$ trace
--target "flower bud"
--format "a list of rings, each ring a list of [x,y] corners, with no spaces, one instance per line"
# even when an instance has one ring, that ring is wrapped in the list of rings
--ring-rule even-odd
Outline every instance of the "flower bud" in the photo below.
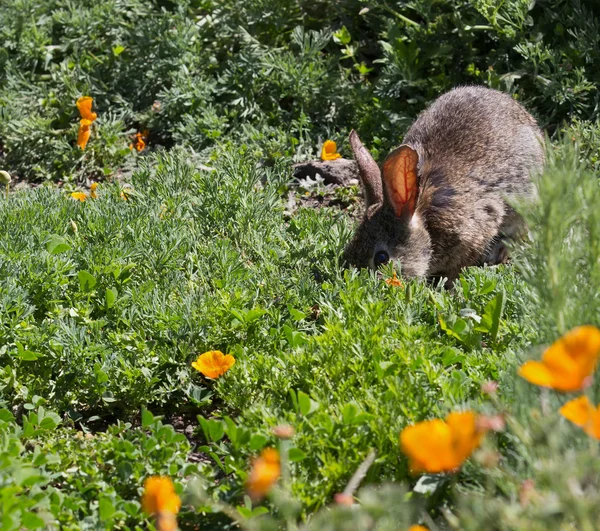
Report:
[[[5,184],[5,185],[9,184],[12,180],[12,179],[9,173],[5,171],[0,171],[0,184]]]

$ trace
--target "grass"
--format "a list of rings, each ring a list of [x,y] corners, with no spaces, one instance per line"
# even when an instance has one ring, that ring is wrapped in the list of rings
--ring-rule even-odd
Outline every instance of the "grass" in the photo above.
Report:
[[[593,45],[597,22],[595,7],[511,1],[496,9],[488,2],[375,2],[360,16],[361,2],[322,3],[332,14],[327,24],[308,7],[270,0],[252,0],[241,8],[234,2],[115,2],[74,4],[61,0],[14,0],[0,7],[1,24],[0,75],[0,164],[19,184],[0,204],[0,521],[1,529],[138,529],[154,525],[140,509],[143,480],[156,473],[173,477],[184,506],[179,516],[180,529],[404,529],[420,521],[433,529],[593,529],[599,506],[598,444],[557,414],[567,397],[539,390],[516,376],[517,367],[574,326],[599,323],[600,247],[597,176],[598,128],[595,117],[597,58]],[[357,188],[299,187],[292,177],[291,163],[317,154],[320,138],[333,137],[346,156],[345,135],[356,126],[380,159],[425,104],[455,83],[476,82],[505,90],[528,105],[551,133],[547,170],[538,182],[539,203],[526,213],[531,238],[516,248],[511,266],[466,269],[452,291],[421,280],[388,286],[392,266],[378,273],[342,269],[339,258],[356,220]],[[505,416],[507,428],[492,435],[457,474],[412,476],[398,438],[405,426],[463,409]],[[244,489],[251,461],[264,448],[278,445],[289,461],[281,485],[264,502],[252,504]],[[217,349],[235,356],[235,366],[218,380],[208,380],[190,366],[200,353]],[[92,95],[99,115],[86,151],[78,150],[76,100],[83,93]],[[352,509],[333,502],[371,451],[377,452]],[[99,180],[98,198],[75,202],[69,192],[86,187]],[[127,148],[136,132],[149,128],[148,148],[140,154]],[[576,27],[578,38],[561,36],[557,12]],[[279,442],[272,429],[285,423],[294,427],[293,439]],[[480,389],[488,381],[500,382],[494,397]],[[585,392],[596,403],[598,382]]]

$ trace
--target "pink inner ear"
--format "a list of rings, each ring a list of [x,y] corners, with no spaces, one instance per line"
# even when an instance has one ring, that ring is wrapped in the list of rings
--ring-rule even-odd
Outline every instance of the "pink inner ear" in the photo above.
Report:
[[[400,147],[388,155],[383,164],[383,179],[389,200],[397,216],[407,213],[412,216],[414,213],[418,192],[418,177],[417,173],[418,157],[417,151],[406,145]]]

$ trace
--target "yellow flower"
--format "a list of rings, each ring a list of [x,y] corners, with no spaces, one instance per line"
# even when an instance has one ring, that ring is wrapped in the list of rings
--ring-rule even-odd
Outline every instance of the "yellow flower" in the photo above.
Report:
[[[325,161],[330,160],[336,160],[342,156],[337,152],[337,147],[335,142],[331,140],[326,140],[322,146],[321,159]]]
[[[397,277],[397,275],[395,271],[393,271],[393,274],[392,278],[389,278],[385,280],[386,284],[390,286],[400,287],[402,286],[402,282]]]
[[[419,525],[414,525],[410,527],[408,531],[429,531],[426,527]]]
[[[593,326],[581,326],[570,331],[556,341],[544,352],[541,362],[535,361],[528,361],[519,368],[519,375],[533,384],[565,392],[581,390],[589,384],[600,354],[600,330]]]
[[[95,182],[91,184],[90,189],[90,197],[96,199],[98,196],[96,192],[97,186],[98,188],[99,183]]]
[[[131,188],[125,187],[121,189],[120,193],[120,197],[124,200],[126,201],[129,200],[130,196],[131,196],[133,191]]]
[[[267,448],[262,451],[260,456],[254,462],[249,476],[246,483],[246,489],[252,499],[260,499],[266,495],[277,481],[281,472],[279,452],[273,448]]]
[[[78,135],[77,145],[83,150],[85,148],[90,137],[91,132],[90,128],[92,121],[88,119],[80,119],[80,125]]]
[[[174,485],[170,478],[159,476],[153,476],[145,480],[144,487],[144,491],[141,502],[143,511],[149,515],[156,514],[156,524],[155,526],[158,531],[175,531],[177,527],[176,515],[181,507],[181,502],[179,497],[175,492]]]
[[[235,358],[231,355],[225,355],[219,351],[209,351],[200,355],[195,362],[192,363],[192,367],[199,371],[205,376],[211,378],[218,378],[230,369],[235,364]]]
[[[402,451],[409,457],[411,469],[415,473],[424,471],[431,473],[447,472],[457,470],[462,464],[479,445],[484,434],[485,430],[478,426],[476,415],[470,411],[461,413],[451,413],[445,420],[437,419],[421,422],[404,429],[400,436]]]
[[[586,396],[582,396],[566,403],[560,410],[561,415],[576,425],[584,429],[587,434],[595,438],[600,440],[600,405],[595,408]]]
[[[87,194],[86,194],[82,192],[74,192],[70,194],[73,198],[82,202],[84,202],[87,198]]]
[[[88,120],[91,123],[97,119],[97,114],[91,111],[92,108],[93,98],[88,96],[84,96],[77,99],[76,105],[80,113],[82,119]]]

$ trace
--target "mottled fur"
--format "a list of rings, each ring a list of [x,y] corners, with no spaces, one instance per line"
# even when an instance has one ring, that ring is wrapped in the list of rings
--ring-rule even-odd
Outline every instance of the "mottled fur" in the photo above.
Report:
[[[444,94],[419,116],[402,142],[418,152],[418,195],[414,214],[397,216],[385,191],[381,204],[366,204],[365,217],[345,252],[346,262],[358,267],[373,267],[373,255],[384,249],[392,259],[400,262],[403,275],[409,277],[445,276],[454,280],[462,267],[485,263],[491,264],[505,262],[508,255],[502,239],[514,236],[523,229],[523,222],[507,202],[532,198],[535,192],[531,177],[532,172],[539,171],[544,163],[543,136],[532,116],[509,95],[482,87],[461,87]],[[369,166],[366,162],[361,169],[361,182],[368,195],[370,187],[377,186],[378,170],[374,162]]]

